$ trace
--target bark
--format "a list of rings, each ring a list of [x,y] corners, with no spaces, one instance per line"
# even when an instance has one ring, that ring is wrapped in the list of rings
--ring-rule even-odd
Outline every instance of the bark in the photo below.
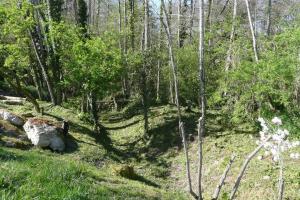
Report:
[[[123,53],[122,46],[122,13],[121,4],[121,0],[118,0],[118,4],[119,18],[119,47],[122,53]]]
[[[250,28],[252,37],[252,43],[254,54],[255,60],[257,63],[259,59],[258,54],[256,39],[254,30],[252,20],[249,4],[248,0],[245,0],[247,11],[247,12],[249,23]]]
[[[177,23],[178,27],[177,32],[177,43],[178,47],[181,47],[181,37],[180,39],[181,35],[181,27],[182,29],[181,24],[182,26],[181,21],[181,14],[182,16],[181,7],[181,0],[178,0],[178,4],[177,19]]]
[[[34,52],[36,56],[38,62],[42,72],[44,80],[45,80],[48,90],[51,100],[52,104],[55,105],[56,105],[56,102],[51,81],[50,82],[49,76],[45,67],[42,62],[39,54],[37,48],[36,44],[33,38],[32,33],[28,30],[34,50]]]
[[[130,33],[131,47],[133,51],[135,48],[135,0],[129,0],[130,2]]]
[[[162,60],[159,54],[157,65],[157,75],[156,92],[156,101],[159,102],[160,100],[160,73]],[[163,12],[162,3],[160,6],[160,23],[159,40],[159,52],[163,51],[162,50],[163,33],[163,23],[162,25],[163,21],[162,22],[163,18]]]
[[[213,0],[208,0],[208,7],[207,18],[206,22],[208,31],[211,35],[212,30],[211,29],[211,24],[212,20],[211,17],[213,2]],[[211,39],[211,37],[209,37],[208,46],[210,47],[212,42]]]
[[[193,37],[193,31],[194,19],[195,9],[195,5],[196,1],[195,0],[191,0],[190,3],[191,3],[190,8],[190,31],[189,35],[190,39],[190,43],[192,43]]]
[[[233,154],[222,176],[217,187],[216,188],[212,198],[212,200],[217,200],[221,191],[222,187],[224,184],[228,173],[234,161],[236,156],[234,155]]]
[[[100,133],[101,125],[100,127],[99,121],[98,110],[96,104],[96,96],[94,91],[93,91],[91,92],[90,93],[90,97],[89,95],[90,101],[90,108],[92,115],[92,116],[94,123],[94,130],[96,133]]]
[[[144,0],[144,24],[143,39],[142,50],[144,58],[143,61],[143,66],[141,72],[141,79],[142,99],[143,106],[144,124],[144,135],[147,136],[148,136],[149,123],[148,120],[148,100],[147,81],[147,65],[148,65],[147,60],[149,41],[149,37],[148,32],[149,34],[149,15],[148,0]]]
[[[46,0],[47,7],[48,23],[49,21],[48,26],[50,34],[51,46],[50,57],[51,55],[51,64],[53,72],[53,77],[55,82],[59,84],[57,84],[55,85],[56,93],[56,104],[60,105],[62,100],[62,91],[60,86],[59,83],[61,80],[62,75],[60,74],[62,73],[59,61],[59,56],[57,52],[56,46],[57,46],[56,42],[53,36],[53,29],[52,25],[53,21],[51,13],[51,7],[50,0]],[[59,10],[54,10],[57,12],[62,12]]]
[[[231,64],[232,66],[232,56],[233,44],[235,32],[236,26],[236,22],[237,6],[237,0],[233,0],[234,2],[233,7],[232,24],[230,36],[230,44],[229,48],[227,52],[227,56],[225,66],[225,71],[228,71],[230,66]]]
[[[42,92],[40,82],[38,80],[38,74],[35,66],[32,66],[31,68],[32,70],[33,78],[36,89],[38,94],[39,100],[42,100]]]
[[[278,188],[278,200],[282,200],[283,199],[284,187],[283,169],[283,157],[280,151],[280,145],[278,145],[279,153],[279,168],[280,166],[279,173]]]
[[[222,14],[226,9],[229,2],[229,0],[226,0],[226,1],[220,13],[221,16]]]
[[[161,62],[162,61],[158,60],[157,67],[157,76],[156,91],[156,101],[159,102],[160,100],[160,74]]]
[[[177,112],[179,124],[179,131],[181,134],[184,149],[186,162],[186,170],[190,194],[197,200],[197,196],[194,192],[192,188],[192,182],[190,172],[189,156],[188,151],[188,145],[186,140],[186,136],[184,128],[184,125],[181,118],[181,111],[179,99],[178,81],[177,76],[177,68],[176,63],[174,57],[172,42],[172,40],[170,32],[169,22],[167,13],[166,8],[164,2],[164,0],[161,0],[161,4],[163,9],[166,20],[166,23],[164,23],[162,18],[161,17],[161,21],[165,29],[167,35],[168,47],[170,58],[170,62],[173,75],[174,84],[175,92],[175,101],[177,109]]]
[[[273,137],[271,136],[269,136],[266,140],[259,145],[254,151],[249,154],[244,162],[244,163],[241,169],[237,179],[235,182],[235,183],[230,195],[230,200],[234,199],[239,186],[242,178],[246,170],[248,165],[253,158],[261,149],[265,144],[268,141]]]
[[[125,91],[124,91],[126,99],[130,97],[130,93],[129,78],[128,71],[127,54],[128,49],[127,44],[128,46],[127,37],[127,28],[128,24],[127,13],[127,0],[124,0],[124,38],[123,36],[124,40],[123,50],[124,52],[124,63],[126,68],[124,76],[124,87]]]
[[[272,0],[268,0],[268,10],[267,14],[268,12],[267,27],[267,35],[270,36],[271,32],[271,23],[272,9]]]
[[[200,93],[201,113],[201,117],[199,118],[198,131],[198,139],[199,143],[198,150],[198,157],[199,161],[198,166],[198,195],[199,199],[202,199],[202,182],[201,184],[202,178],[202,157],[203,159],[202,150],[203,136],[205,135],[205,131],[206,109],[206,104],[205,89],[206,91],[205,84],[205,79],[204,58],[204,26],[204,2],[205,1],[201,0],[199,2],[200,9],[199,16],[199,73]]]

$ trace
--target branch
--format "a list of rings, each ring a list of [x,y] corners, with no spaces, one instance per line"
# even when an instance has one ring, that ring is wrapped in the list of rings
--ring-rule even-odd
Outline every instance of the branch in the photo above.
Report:
[[[221,189],[225,182],[225,180],[230,169],[236,157],[236,156],[234,153],[231,157],[231,158],[221,178],[217,187],[216,188],[212,198],[212,200],[217,200],[219,196]]]
[[[234,199],[235,197],[235,195],[237,191],[240,184],[240,182],[243,176],[248,165],[251,160],[260,150],[265,144],[268,141],[272,138],[272,135],[270,136],[262,143],[251,153],[248,155],[246,160],[245,160],[240,172],[234,186],[230,195],[230,200]]]
[[[224,5],[222,11],[221,9],[220,15],[224,12],[227,7],[227,6],[229,2],[229,0],[227,0]]]

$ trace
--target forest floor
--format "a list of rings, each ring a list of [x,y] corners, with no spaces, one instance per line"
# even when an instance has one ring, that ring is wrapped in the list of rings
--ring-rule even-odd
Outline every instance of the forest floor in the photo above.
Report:
[[[142,136],[143,130],[143,116],[137,113],[130,115],[119,112],[101,113],[101,122],[106,129],[106,133],[102,135],[95,135],[90,124],[77,111],[57,106],[52,106],[48,103],[40,102],[45,112],[44,118],[59,121],[66,118],[70,124],[70,134],[67,141],[67,148],[65,153],[61,154],[42,149],[32,147],[26,150],[4,147],[0,147],[0,199],[123,199],[187,199],[191,198],[187,193],[187,186],[186,182],[184,156],[176,118],[176,107],[169,105],[151,107],[150,112],[150,138],[145,142]],[[234,163],[222,192],[222,198],[226,199],[227,194],[232,187],[240,167],[246,155],[256,147],[255,143],[257,135],[255,129],[246,123],[234,128],[220,125],[225,116],[221,116],[218,111],[208,111],[208,133],[204,140],[204,198],[209,200],[233,152],[237,155],[236,162]],[[241,184],[237,199],[275,199],[277,194],[277,178],[279,171],[277,166],[271,162],[271,158],[267,157],[262,160],[254,159],[250,164],[244,179]],[[300,199],[300,161],[289,160],[288,151],[285,156],[285,199]],[[191,112],[184,112],[183,116],[189,138],[192,173],[192,178],[196,177],[197,159],[196,124],[199,113],[195,110]],[[19,115],[29,113],[35,114],[32,110],[30,103],[23,106],[14,106],[0,105],[0,106],[10,110]],[[124,178],[119,175],[118,170],[123,166],[134,166],[135,175]],[[14,139],[0,136],[0,141]],[[196,190],[196,178],[193,182]],[[293,151],[300,151],[299,148]]]

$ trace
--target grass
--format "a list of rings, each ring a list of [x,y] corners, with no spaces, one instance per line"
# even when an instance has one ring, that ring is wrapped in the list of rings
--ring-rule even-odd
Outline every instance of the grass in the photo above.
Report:
[[[98,135],[93,132],[91,124],[83,120],[82,115],[75,110],[56,106],[52,106],[48,103],[40,102],[45,111],[43,118],[58,121],[66,118],[70,123],[70,135],[67,141],[67,151],[63,154],[58,154],[50,151],[33,148],[25,151],[12,148],[0,147],[0,199],[152,199],[189,199],[185,174],[184,157],[177,124],[175,107],[168,105],[151,107],[149,117],[151,138],[145,141],[143,137],[143,117],[135,111],[133,115],[125,108],[124,111],[101,113],[101,122],[106,128],[106,134]],[[238,156],[237,161],[234,163],[222,192],[223,200],[232,187],[244,157],[255,148],[255,128],[246,124],[233,128],[222,126],[223,117],[217,111],[208,111],[208,134],[204,142],[204,197],[209,200],[232,153],[235,152]],[[237,199],[274,199],[277,193],[276,188],[278,171],[278,167],[268,158],[261,161],[255,158],[251,163],[239,190]],[[285,158],[286,162],[285,171],[286,184],[285,195],[286,199],[300,199],[300,161],[291,161],[286,153]],[[196,177],[197,159],[196,124],[199,113],[195,111],[189,113],[183,112],[184,119],[190,144],[190,151],[193,177]],[[129,179],[120,176],[114,172],[122,166],[134,166],[135,175]],[[35,115],[30,104],[26,104],[22,106],[6,106],[6,108],[18,114],[31,113]],[[196,189],[196,180],[194,180],[194,188]],[[270,179],[266,180],[267,175]]]
[[[5,148],[1,148],[0,153],[0,158],[1,162],[0,169],[0,198],[4,200],[7,199],[55,199],[175,199],[184,199],[180,194],[168,193],[157,188],[146,185],[137,181],[129,180],[112,174],[109,169],[102,168],[101,170],[82,162],[74,161],[62,156],[38,150],[32,150],[25,153],[19,150],[14,150]]]

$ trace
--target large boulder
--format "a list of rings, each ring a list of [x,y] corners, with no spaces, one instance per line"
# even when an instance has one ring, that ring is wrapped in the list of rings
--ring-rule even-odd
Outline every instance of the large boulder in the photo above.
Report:
[[[9,122],[14,125],[19,126],[23,126],[24,124],[24,120],[20,117],[6,110],[2,109],[0,109],[0,119],[2,119]]]
[[[35,146],[44,147],[49,147],[53,150],[56,151],[64,151],[65,147],[65,142],[64,144],[63,136],[56,126],[52,123],[48,121],[41,119],[32,118],[27,121],[23,127],[28,137]]]

